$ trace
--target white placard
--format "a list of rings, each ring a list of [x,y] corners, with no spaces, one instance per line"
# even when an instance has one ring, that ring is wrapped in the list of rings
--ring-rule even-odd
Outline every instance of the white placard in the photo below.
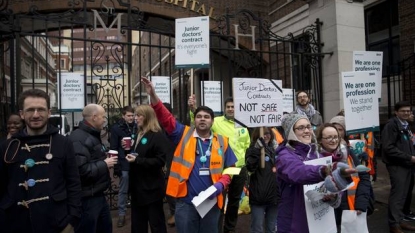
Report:
[[[381,98],[382,80],[382,76],[383,52],[365,51],[353,51],[353,71],[358,72],[374,72],[376,75],[377,91],[378,98]]]
[[[347,134],[363,133],[373,131],[379,131],[379,113],[377,88],[376,75],[374,72],[342,72],[342,83],[345,119]]]
[[[85,105],[85,87],[83,74],[77,73],[61,73],[60,77],[58,77],[58,82],[60,82],[60,94],[58,94],[58,103],[60,103],[60,110],[63,112],[73,112],[82,111]]]
[[[203,90],[201,104],[209,107],[216,113],[221,113],[222,111],[222,93],[221,88],[222,86],[221,81],[202,81],[201,84],[201,90]]]
[[[283,88],[283,112],[287,112],[290,113],[294,111],[294,91],[293,89],[289,89]]]
[[[176,37],[175,44],[175,64],[176,68],[193,67],[191,68],[209,67],[210,60],[209,53],[210,49],[209,44],[210,39],[209,36],[209,16],[203,16],[201,17],[181,18],[175,20],[175,26],[176,28],[175,33]]]
[[[328,233],[332,233],[336,232],[336,224],[334,210],[329,204],[321,200],[318,202],[313,202],[308,199],[305,193],[310,190],[318,190],[324,182],[323,181],[316,184],[308,185],[304,185],[304,190],[305,206],[309,231],[310,232]],[[303,163],[309,165],[327,165],[332,163],[332,156],[328,156],[322,158],[306,161]]]
[[[283,114],[283,107],[282,80],[276,80],[253,78],[233,78],[233,90],[235,127],[250,127],[273,126],[277,126],[281,125],[281,121]]]
[[[166,76],[151,76],[151,80],[154,85],[155,91],[155,92],[159,98],[162,103],[167,103],[171,104],[171,107],[173,107],[171,99],[171,92],[170,77]]]

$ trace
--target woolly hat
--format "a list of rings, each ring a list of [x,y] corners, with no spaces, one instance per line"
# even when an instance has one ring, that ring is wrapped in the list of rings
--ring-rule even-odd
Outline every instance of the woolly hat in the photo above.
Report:
[[[336,124],[338,124],[342,126],[344,130],[346,130],[345,123],[345,117],[343,116],[336,116],[332,118],[329,123]]]
[[[293,129],[294,125],[301,119],[305,119],[308,120],[307,116],[306,115],[294,114],[289,114],[284,116],[282,122],[281,121],[281,126],[283,127],[285,135],[285,139],[286,137],[288,139],[291,132],[294,133]]]

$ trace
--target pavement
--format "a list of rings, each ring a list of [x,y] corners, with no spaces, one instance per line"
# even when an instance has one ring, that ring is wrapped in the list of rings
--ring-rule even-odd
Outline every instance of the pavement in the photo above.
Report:
[[[367,220],[369,232],[378,233],[388,233],[389,231],[387,216],[388,198],[390,189],[390,185],[388,172],[383,162],[378,157],[378,167],[377,172],[378,176],[376,182],[373,183],[373,188],[376,200],[375,209],[374,213],[370,217],[369,215]],[[248,215],[239,215],[238,221],[235,232],[240,233],[250,233],[250,217],[249,213]],[[126,220],[127,224],[121,228],[117,228],[117,211],[112,211],[113,225],[114,233],[130,233],[131,225],[130,226],[131,221],[129,211],[128,209]],[[168,233],[176,233],[175,228],[167,226]],[[165,205],[166,220],[169,212],[167,202]],[[415,212],[415,201],[413,201],[411,208]],[[411,231],[403,231],[408,233]],[[415,225],[413,221],[412,225]]]

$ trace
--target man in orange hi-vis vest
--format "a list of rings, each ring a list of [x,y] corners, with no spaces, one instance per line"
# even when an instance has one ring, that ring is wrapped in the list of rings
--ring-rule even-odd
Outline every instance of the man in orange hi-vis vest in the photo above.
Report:
[[[182,124],[175,120],[174,116],[164,107],[155,92],[153,84],[146,78],[142,78],[141,81],[145,85],[147,93],[150,97],[151,105],[155,111],[158,119],[162,125],[170,139],[177,145],[174,154],[169,175],[166,193],[171,196],[176,198],[175,220],[176,228],[178,233],[217,233],[220,211],[224,203],[222,192],[229,184],[231,180],[230,175],[222,174],[225,168],[233,166],[237,160],[234,153],[228,144],[227,138],[211,131],[214,117],[214,113],[209,107],[203,106],[198,107],[195,112],[195,124],[194,128]],[[217,198],[217,204],[212,207],[205,216],[201,217],[191,201],[203,191],[207,190],[210,186],[214,186],[216,190],[209,198],[210,200]]]

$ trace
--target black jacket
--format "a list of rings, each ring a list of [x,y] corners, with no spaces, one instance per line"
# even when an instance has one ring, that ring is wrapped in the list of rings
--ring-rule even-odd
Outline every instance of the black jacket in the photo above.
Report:
[[[410,168],[412,165],[411,160],[411,156],[415,155],[415,151],[411,140],[410,135],[408,130],[404,129],[400,121],[397,117],[392,117],[384,127],[381,138],[382,144],[382,159],[385,164],[390,165],[396,165]]]
[[[130,164],[129,179],[129,190],[131,194],[131,201],[132,205],[140,206],[149,204],[155,201],[162,200],[165,195],[165,183],[164,174],[162,169],[165,164],[166,157],[169,152],[167,146],[169,142],[164,133],[160,131],[161,132],[148,132],[142,136],[140,140],[136,142],[133,146],[132,150],[138,153],[135,162]]]
[[[87,124],[84,120],[79,123],[79,128],[71,133],[69,137],[73,144],[76,160],[78,167],[81,180],[82,190],[82,196],[84,197],[100,195],[103,195],[104,191],[109,188],[111,182],[109,172],[107,165],[104,161],[106,158],[106,149],[101,141],[100,132]]]
[[[275,153],[272,153],[273,149],[265,150],[266,156],[268,157],[268,161],[265,162],[265,168],[262,169],[260,166],[260,149],[255,148],[252,144],[247,150],[245,156],[247,171],[253,173],[250,175],[249,190],[249,203],[256,205],[277,205],[280,198],[276,175],[272,170],[275,166]]]
[[[122,171],[128,171],[129,169],[129,164],[127,160],[125,158],[125,151],[122,147],[121,144],[122,138],[127,137],[132,137],[134,140],[137,136],[137,128],[135,124],[131,126],[126,123],[124,119],[121,119],[120,121],[111,128],[110,147],[111,150],[117,150],[118,152],[118,163]]]
[[[12,136],[12,138],[3,143],[0,148],[0,209],[5,211],[5,218],[1,220],[1,232],[15,232],[54,233],[59,232],[70,223],[75,226],[79,220],[81,213],[81,185],[78,170],[75,162],[75,158],[72,144],[68,138],[58,134],[59,130],[52,126],[48,126],[47,130],[44,134],[35,136],[29,136],[24,129]],[[33,200],[33,199],[47,197],[47,199],[30,203],[28,208],[18,205],[18,202]],[[36,164],[25,171],[24,164],[28,159],[32,159]],[[21,185],[30,179],[36,180],[34,186],[26,188]],[[45,156],[50,152],[52,157]],[[27,222],[29,214],[30,216],[30,223]]]

